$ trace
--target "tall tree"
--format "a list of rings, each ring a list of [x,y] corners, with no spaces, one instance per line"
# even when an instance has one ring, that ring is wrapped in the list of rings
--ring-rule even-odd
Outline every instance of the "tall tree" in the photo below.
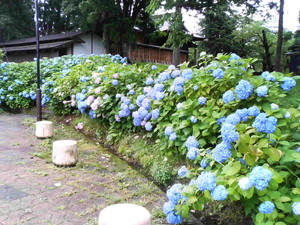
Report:
[[[135,42],[134,27],[137,23],[139,17],[149,3],[149,0],[63,0],[63,8],[73,24],[77,24],[83,30],[93,30],[102,34],[108,50],[113,53],[116,50],[120,51],[123,56],[129,56],[130,45]]]
[[[0,37],[2,36],[4,40],[10,40],[14,39],[30,37],[34,35],[34,21],[33,0],[2,0],[0,3]]]
[[[40,3],[40,24],[41,34],[45,35],[53,33],[59,33],[69,31],[75,28],[74,27],[70,22],[70,19],[65,14],[62,9],[62,1],[60,0],[45,0]]]
[[[199,44],[207,51],[215,55],[220,52],[228,53],[233,52],[237,52],[238,50],[236,43],[234,43],[233,38],[233,32],[236,28],[238,19],[236,18],[235,13],[227,3],[223,4],[218,4],[212,5],[208,8],[204,14],[204,19],[200,21],[200,25],[203,29],[203,35],[208,40]]]
[[[284,6],[284,0],[280,0],[279,16],[278,27],[278,33],[277,44],[275,60],[275,64],[274,69],[279,72],[282,70],[281,67],[282,48],[283,38],[283,24]]]

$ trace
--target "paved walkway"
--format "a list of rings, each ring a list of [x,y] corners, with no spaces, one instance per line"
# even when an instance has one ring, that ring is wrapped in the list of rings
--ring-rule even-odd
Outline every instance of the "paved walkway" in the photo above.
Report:
[[[122,161],[105,151],[101,146],[91,143],[79,134],[62,125],[56,125],[53,140],[37,140],[34,135],[34,128],[22,125],[24,121],[32,124],[35,120],[31,116],[19,114],[0,114],[0,224],[7,225],[21,224],[34,225],[44,224],[55,225],[61,224],[70,225],[97,224],[97,218],[100,210],[111,204],[122,202],[134,203],[145,206],[154,215],[153,224],[163,224],[161,208],[165,200],[165,195],[152,183]],[[70,138],[79,140],[80,161],[75,168],[57,168],[50,162],[52,141],[56,139],[65,139]]]

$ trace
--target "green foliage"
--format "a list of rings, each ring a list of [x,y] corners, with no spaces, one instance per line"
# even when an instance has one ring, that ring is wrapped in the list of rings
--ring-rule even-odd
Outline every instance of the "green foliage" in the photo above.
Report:
[[[237,26],[238,18],[239,17],[235,16],[236,12],[231,10],[229,4],[216,4],[206,11],[205,16],[204,14],[204,19],[200,21],[200,25],[203,29],[203,36],[209,40],[202,43],[201,41],[200,46],[204,48],[204,50],[214,55],[220,52],[228,53],[233,52],[240,54],[233,38],[234,37],[233,32]]]
[[[22,38],[30,37],[34,35],[34,23],[33,0],[4,0],[0,2],[0,28],[4,35],[3,36],[4,40],[10,40]]]
[[[241,59],[235,55],[226,55],[218,54],[216,58],[205,54],[201,59],[201,68],[187,69],[187,64],[183,64],[177,73],[183,78],[182,93],[177,94],[177,88],[174,83],[175,69],[170,67],[163,72],[162,66],[155,70],[151,65],[127,65],[123,59],[115,56],[68,57],[42,61],[45,65],[44,74],[46,81],[43,85],[43,97],[54,111],[61,114],[72,112],[89,114],[95,123],[104,124],[107,128],[107,142],[112,143],[122,140],[122,146],[121,152],[138,157],[143,165],[148,165],[152,175],[163,182],[167,183],[173,173],[172,169],[167,163],[158,170],[155,166],[160,162],[165,162],[164,158],[175,160],[179,157],[186,162],[189,171],[186,178],[195,179],[204,171],[214,173],[217,185],[224,185],[228,193],[228,201],[241,201],[245,206],[245,213],[252,215],[256,224],[273,224],[277,222],[283,222],[287,224],[295,224],[298,220],[297,216],[291,212],[291,207],[294,202],[299,202],[299,173],[300,153],[296,150],[300,145],[299,124],[300,113],[297,105],[283,104],[289,92],[282,90],[283,81],[287,79],[283,73],[271,73],[276,81],[272,81],[262,76],[254,76],[253,64],[255,59]],[[215,157],[217,152],[215,147],[224,139],[224,134],[220,135],[221,124],[218,119],[234,114],[239,109],[247,109],[253,106],[257,106],[261,112],[277,120],[275,132],[264,133],[256,128],[253,123],[257,118],[247,114],[247,118],[235,125],[239,138],[231,142],[230,147],[231,156],[226,157],[221,163]],[[8,82],[0,83],[3,87],[4,104],[12,108],[27,106],[27,99],[8,100],[10,95],[14,97],[29,85],[29,80],[23,72],[26,68],[32,71],[34,67],[30,64],[7,64],[1,67],[1,72],[10,74]],[[187,201],[180,200],[176,206],[176,211],[183,217],[188,217],[190,210],[202,210],[206,204],[214,200],[210,191],[200,191],[197,185],[185,185],[180,194],[187,197]],[[255,166],[261,166],[268,169],[272,174],[272,178],[267,187],[262,190],[252,187],[246,191],[241,189],[238,183],[241,178],[248,176]],[[147,95],[150,102],[148,113],[155,109],[160,110],[159,118],[144,117],[139,122],[134,119],[140,116],[141,105],[136,99],[143,94]],[[191,135],[199,142],[199,152],[194,159],[187,159],[187,151],[186,142]],[[242,99],[238,98],[236,87],[242,80],[248,81],[253,89],[247,98]],[[123,141],[124,134],[137,133],[155,145],[144,149],[143,141],[128,139]],[[265,201],[272,201],[275,205],[275,210],[269,214],[258,213],[258,205]],[[153,88],[154,84],[145,85],[146,78],[152,78],[157,85],[164,85],[163,97],[158,98],[157,90]],[[234,91],[235,100],[225,103],[222,95],[229,90]],[[165,130],[168,126],[173,128],[178,138],[172,140],[165,134]],[[258,96],[257,87],[266,86],[268,90],[265,96]],[[135,108],[123,117],[122,111],[131,102]],[[206,168],[198,166],[203,159],[210,160]],[[126,146],[136,142],[136,148],[127,150]],[[146,122],[151,124],[150,132],[145,132]],[[221,70],[223,76],[218,78],[212,75]],[[25,85],[15,85],[17,76]],[[207,101],[203,104],[199,102],[198,97],[205,97]],[[279,105],[278,109],[271,108],[272,103]],[[15,84],[13,90],[7,90],[11,84]],[[197,122],[192,122],[191,116],[196,118]],[[148,108],[145,101],[142,107]],[[246,91],[246,87],[239,91]],[[182,107],[177,107],[180,102]],[[290,117],[286,116],[289,111]]]

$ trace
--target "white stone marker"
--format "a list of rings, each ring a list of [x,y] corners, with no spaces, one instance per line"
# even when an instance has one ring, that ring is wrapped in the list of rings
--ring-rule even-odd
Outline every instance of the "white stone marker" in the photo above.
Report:
[[[50,121],[39,121],[37,122],[36,123],[36,131],[35,133],[37,138],[49,138],[53,136],[53,123]]]
[[[117,204],[106,207],[102,210],[99,215],[99,221],[98,225],[151,225],[151,215],[148,210],[141,206],[133,204]]]
[[[53,142],[52,160],[53,162],[56,166],[75,166],[78,160],[78,153],[77,142],[73,140],[61,140]]]

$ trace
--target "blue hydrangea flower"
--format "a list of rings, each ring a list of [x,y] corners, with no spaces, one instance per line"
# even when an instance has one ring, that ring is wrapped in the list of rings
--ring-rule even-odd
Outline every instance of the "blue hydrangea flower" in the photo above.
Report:
[[[225,104],[226,102],[226,104],[232,101],[236,100],[236,99],[232,90],[230,90],[226,91],[223,95],[223,100]]]
[[[151,77],[148,77],[145,82],[146,85],[152,85],[154,81]]]
[[[271,74],[267,71],[264,71],[261,75],[264,79],[267,79],[265,78]]]
[[[183,104],[182,103],[178,103],[176,106],[176,107],[178,110],[182,109]]]
[[[192,116],[191,115],[190,120],[192,123],[196,123],[197,122],[197,118],[194,116]]]
[[[156,92],[155,95],[156,100],[158,100],[159,101],[163,99],[165,95],[164,92]]]
[[[149,110],[151,108],[150,103],[151,103],[151,99],[147,98],[146,98],[142,101],[141,106],[143,107],[147,110]]]
[[[173,202],[169,201],[165,203],[163,207],[163,211],[166,215],[173,212],[175,209],[175,204]]]
[[[259,115],[260,111],[258,107],[257,106],[253,106],[249,108],[248,111],[249,116],[255,116]]]
[[[171,187],[171,188],[167,190],[167,196],[170,201],[175,204],[179,203],[178,202],[182,197],[181,192],[181,188],[182,190],[183,185],[179,183],[175,184]]]
[[[217,186],[216,186],[214,190],[211,193],[212,198],[215,200],[225,200],[227,198],[228,194],[228,192],[224,185],[219,185]]]
[[[205,105],[207,100],[205,97],[202,96],[198,98],[198,103],[201,105]]]
[[[173,72],[172,70],[171,77],[174,78],[180,76],[181,73],[180,70],[174,70]]]
[[[159,109],[155,109],[151,111],[152,116],[152,120],[153,119],[155,120],[159,118],[160,114],[160,110]]]
[[[129,93],[129,95],[134,95],[135,93],[135,91],[134,90],[130,90]]]
[[[241,80],[236,87],[234,91],[236,93],[237,97],[243,100],[245,100],[249,98],[252,93],[253,89],[253,86],[250,84],[251,83],[245,80]]]
[[[295,215],[300,215],[300,202],[296,202],[292,204],[292,210]]]
[[[239,139],[239,134],[236,130],[235,132],[235,126],[231,124],[227,123],[224,123],[222,126],[221,131],[222,139],[225,143],[226,142],[230,143],[236,141]]]
[[[202,159],[200,163],[200,166],[205,169],[209,164],[210,162],[210,160],[206,158],[207,159]]]
[[[186,177],[186,174],[190,171],[184,166],[182,166],[178,171],[178,175],[181,177]]]
[[[168,126],[167,128],[166,126],[165,132],[164,130],[165,135],[169,136],[174,132],[172,127]]]
[[[178,95],[181,95],[184,90],[184,88],[185,87],[181,86],[178,85],[174,87],[176,92],[177,92]]]
[[[222,163],[224,162],[229,158],[230,158],[232,154],[230,150],[230,145],[226,144],[228,143],[222,142],[216,146],[214,150],[212,155],[215,161],[220,162],[218,163]]]
[[[148,112],[144,107],[140,107],[138,110],[138,113],[141,118],[144,118],[148,113]]]
[[[155,84],[153,88],[155,91],[159,92],[163,92],[164,90],[164,85],[162,84]]]
[[[200,151],[198,148],[192,147],[188,150],[187,157],[192,160],[196,159],[196,158],[198,155]]]
[[[273,103],[271,105],[271,109],[274,110],[280,109],[279,108],[279,106],[277,104]]]
[[[175,70],[177,68],[173,65],[170,65],[168,68],[168,70]]]
[[[118,99],[120,99],[122,96],[122,94],[116,94],[115,98],[116,97]]]
[[[284,116],[285,118],[289,119],[291,116],[291,114],[287,111]]]
[[[195,91],[199,89],[199,86],[198,85],[194,85],[193,89],[195,90]]]
[[[228,61],[231,62],[233,60],[239,60],[240,58],[237,54],[233,53],[230,55],[230,57]]]
[[[248,119],[249,114],[248,109],[244,108],[245,109],[240,109],[236,110],[236,111],[235,115],[236,113],[240,118],[240,120],[246,122]]]
[[[264,78],[268,81],[276,81],[276,80],[275,76],[274,76],[270,74],[268,75]]]
[[[197,185],[197,180],[193,179],[189,182],[189,184],[187,185],[192,186]]]
[[[134,110],[136,108],[135,105],[131,104],[129,106],[129,110]]]
[[[152,65],[151,68],[152,70],[156,70],[157,68],[157,66],[156,65]]]
[[[272,116],[268,118],[267,117],[265,113],[260,113],[255,119],[252,125],[253,127],[257,129],[258,132],[261,132],[269,134],[274,132],[276,130],[277,120],[274,116]]]
[[[220,79],[224,77],[224,71],[221,69],[219,68],[213,71],[213,76],[218,79]]]
[[[284,80],[282,86],[281,84],[281,88],[285,91],[290,91],[296,84],[296,82],[293,78],[289,77],[284,77]]]
[[[261,203],[259,207],[259,211],[264,214],[270,214],[274,211],[275,205],[270,201],[266,201],[262,203]]]
[[[296,152],[300,152],[300,147],[297,147]]]
[[[176,225],[182,223],[182,217],[175,212],[171,213],[170,212],[167,216],[167,221],[168,223]]]
[[[225,120],[225,122],[233,125],[237,125],[240,121],[240,117],[235,113],[228,115]]]
[[[249,177],[252,184],[254,186],[259,190],[261,191],[265,189],[268,185],[272,178],[272,172],[268,169],[264,168],[260,166],[255,166],[250,173]]]
[[[253,186],[251,181],[250,178],[246,177],[244,177],[240,179],[238,183],[239,187],[244,191],[248,190]]]
[[[213,173],[204,171],[198,176],[197,181],[197,186],[201,192],[207,190],[212,191],[216,186],[216,175]]]
[[[266,97],[266,96],[268,93],[268,87],[266,86],[261,86],[257,88],[256,91],[258,96],[261,97]]]
[[[115,87],[116,86],[118,85],[118,80],[113,80],[112,83]]]
[[[183,86],[185,82],[184,78],[182,77],[176,77],[173,82],[174,87],[177,86]]]
[[[188,80],[191,80],[193,75],[192,73],[192,69],[185,69],[184,71],[183,69],[182,76],[182,77]]]
[[[176,132],[175,134],[174,132],[170,134],[169,139],[169,140],[173,141],[177,139],[177,137]]]
[[[222,117],[218,119],[217,122],[218,125],[222,124],[224,121],[225,123],[226,117]]]
[[[161,75],[158,76],[158,80],[161,82],[163,82],[170,79],[171,77],[169,73],[167,72],[163,72],[159,74]]]
[[[189,149],[192,147],[198,148],[199,144],[199,143],[194,136],[190,136],[190,138],[189,136],[185,143],[185,146]]]
[[[148,121],[145,125],[145,129],[148,131],[151,131],[152,129],[153,128],[151,123],[149,122]]]

